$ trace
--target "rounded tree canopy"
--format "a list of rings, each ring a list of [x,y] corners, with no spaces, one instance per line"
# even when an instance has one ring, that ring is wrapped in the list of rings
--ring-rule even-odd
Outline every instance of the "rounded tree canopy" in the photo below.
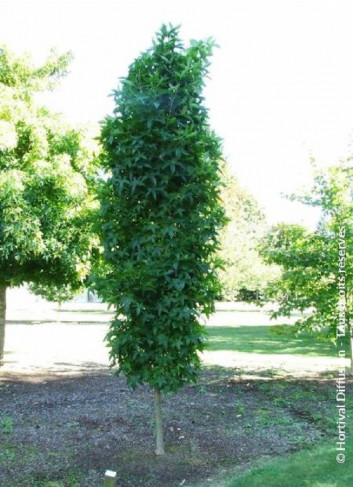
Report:
[[[76,289],[83,283],[90,269],[89,261],[97,242],[92,230],[91,217],[95,207],[93,191],[96,169],[94,164],[93,151],[83,130],[73,129],[58,116],[41,107],[36,100],[35,93],[53,88],[59,79],[66,74],[71,54],[58,55],[53,52],[42,66],[36,68],[28,55],[18,58],[4,47],[0,53],[0,283],[5,286],[18,285],[24,282],[33,282],[41,285],[41,290],[51,286]]]

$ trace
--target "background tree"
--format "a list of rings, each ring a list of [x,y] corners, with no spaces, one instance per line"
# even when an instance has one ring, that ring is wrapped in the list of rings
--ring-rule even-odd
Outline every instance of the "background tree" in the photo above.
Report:
[[[116,313],[107,337],[112,367],[118,365],[118,373],[124,373],[131,387],[147,382],[154,390],[156,421],[156,454],[164,454],[160,401],[161,392],[175,391],[186,383],[195,381],[200,364],[198,354],[205,346],[205,328],[199,323],[200,314],[210,314],[214,309],[214,300],[219,291],[216,269],[218,264],[215,255],[217,249],[218,231],[225,219],[219,199],[220,178],[218,164],[221,156],[220,141],[209,128],[207,111],[203,105],[202,89],[214,43],[210,40],[203,42],[194,42],[186,49],[178,37],[178,28],[163,26],[157,36],[152,48],[135,60],[114,96],[116,106],[113,116],[107,118],[102,128],[101,142],[103,147],[102,163],[110,176],[102,192],[102,239],[106,258],[111,271],[106,274],[101,291],[105,300],[116,307]]]
[[[221,189],[221,197],[229,222],[222,230],[220,234],[220,248],[218,255],[224,263],[224,267],[219,273],[220,280],[222,287],[222,299],[231,301],[236,300],[257,300],[263,292],[268,282],[279,276],[279,266],[265,264],[258,251],[258,247],[268,230],[268,226],[263,212],[254,198],[244,189],[240,185],[236,177],[231,172],[225,162],[222,166],[223,185]]]
[[[53,293],[54,288],[70,288],[73,293],[81,286],[90,271],[90,260],[97,243],[92,228],[92,217],[96,207],[93,194],[96,170],[93,163],[92,150],[83,131],[76,130],[63,123],[59,116],[50,114],[48,110],[38,105],[35,100],[37,93],[53,88],[60,78],[65,75],[71,58],[70,54],[59,56],[53,52],[42,66],[35,67],[28,55],[20,58],[13,55],[6,47],[0,51],[0,359],[3,355],[5,331],[6,288],[30,282],[44,295]]]
[[[313,188],[299,196],[290,197],[306,204],[319,207],[321,211],[321,218],[316,230],[312,232],[301,226],[281,224],[274,227],[263,244],[261,253],[267,262],[281,265],[283,272],[281,278],[269,284],[267,291],[268,298],[279,301],[279,308],[272,316],[285,315],[289,316],[294,309],[305,313],[297,322],[298,330],[318,331],[335,340],[339,323],[339,285],[344,275],[346,337],[349,341],[350,356],[352,361],[352,319],[353,305],[352,301],[353,251],[353,168],[349,160],[325,170],[316,171]],[[345,258],[344,265],[345,272],[343,276],[339,269],[340,249],[344,249]],[[343,237],[341,229],[345,229]]]

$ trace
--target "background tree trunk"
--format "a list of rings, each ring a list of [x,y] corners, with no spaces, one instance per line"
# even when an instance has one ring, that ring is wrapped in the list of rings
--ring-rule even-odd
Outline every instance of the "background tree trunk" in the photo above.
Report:
[[[154,395],[155,417],[155,421],[156,443],[156,452],[155,450],[156,455],[164,455],[165,453],[164,447],[163,432],[162,420],[161,407],[161,394],[159,389],[155,387],[154,391]]]
[[[0,366],[3,362],[4,351],[5,335],[6,313],[6,286],[1,285],[0,288]]]
[[[347,288],[346,290],[345,288],[345,297],[346,305],[348,306],[346,312],[346,321],[347,319],[346,327],[346,334],[348,334],[348,338],[349,356],[350,360],[349,375],[353,376],[353,328],[350,320],[351,308],[350,303],[350,299]]]
[[[351,376],[353,376],[353,329],[348,316],[347,322],[348,338],[349,341],[350,365],[349,371]]]

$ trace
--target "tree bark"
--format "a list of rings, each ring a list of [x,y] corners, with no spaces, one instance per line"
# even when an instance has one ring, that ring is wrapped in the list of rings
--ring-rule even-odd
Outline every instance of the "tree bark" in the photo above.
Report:
[[[353,375],[353,329],[350,323],[350,321],[348,317],[347,323],[348,337],[349,344],[350,362],[350,366],[349,373],[352,377]]]
[[[0,365],[4,364],[3,363],[4,352],[5,336],[6,314],[6,286],[0,285]]]
[[[161,394],[159,389],[155,387],[154,391],[154,395],[155,417],[155,423],[156,445],[156,452],[155,450],[156,455],[164,455],[165,453],[164,447],[163,432],[162,420],[161,407]]]
[[[347,321],[346,325],[348,336],[349,355],[350,361],[349,375],[353,377],[353,328],[351,324],[350,317],[348,311],[346,311],[346,315]],[[347,289],[345,292],[345,296],[346,304],[349,304],[348,299],[349,301],[348,293]]]

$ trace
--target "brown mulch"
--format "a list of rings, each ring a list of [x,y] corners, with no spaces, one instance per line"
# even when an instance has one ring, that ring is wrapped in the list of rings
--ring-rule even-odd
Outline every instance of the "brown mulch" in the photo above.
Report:
[[[283,454],[320,443],[334,433],[332,425],[321,421],[331,417],[334,406],[335,386],[334,380],[321,379],[311,380],[269,379],[249,376],[245,381],[235,369],[203,368],[198,386],[185,387],[178,394],[165,396],[163,402],[164,429],[167,455],[159,458],[154,454],[153,419],[153,396],[149,387],[141,387],[134,391],[129,388],[123,378],[117,378],[107,369],[98,367],[82,374],[53,376],[6,374],[0,382],[0,486],[101,486],[106,469],[117,471],[118,477],[117,486],[166,486],[217,485],[219,472],[230,467],[241,470],[263,457]]]

